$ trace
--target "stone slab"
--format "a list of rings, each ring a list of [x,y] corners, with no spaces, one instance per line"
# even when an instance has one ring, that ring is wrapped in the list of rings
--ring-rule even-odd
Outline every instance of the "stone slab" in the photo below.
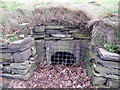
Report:
[[[120,65],[119,67],[120,63],[118,62],[107,61],[100,59],[100,57],[96,56],[98,55],[92,52],[90,52],[91,57],[96,60],[95,61],[95,62],[100,64],[106,67],[111,68],[120,69]]]
[[[74,34],[72,35],[74,38],[85,39],[89,37],[84,36],[86,35],[80,34]]]
[[[2,43],[0,43],[0,49],[4,49],[8,48],[8,44]]]
[[[42,39],[45,37],[45,34],[37,34],[39,35],[34,35],[34,38],[37,39],[37,38]]]
[[[70,33],[69,35],[63,34],[51,34],[52,37],[56,37],[65,38],[71,38],[71,37]]]
[[[22,63],[12,63],[10,64],[10,68],[13,69],[25,70],[29,65],[29,61],[28,60]]]
[[[49,34],[57,34],[55,33],[60,34],[61,34],[63,33],[59,30],[46,30],[46,32],[44,33]]]
[[[74,34],[81,34],[81,33],[80,29],[71,29],[69,32],[69,33]]]
[[[33,74],[33,70],[29,70],[31,71],[24,75],[15,74],[15,75],[3,73],[0,74],[0,76],[8,78],[13,78],[14,80],[14,78],[22,80],[29,80],[30,78],[31,77],[32,77],[34,73]]]
[[[107,83],[107,86],[114,88],[119,88],[120,86],[120,78],[119,80],[109,79],[108,78],[106,85]]]
[[[36,55],[29,58],[28,60],[30,61],[34,61],[37,57],[38,55],[36,53]]]
[[[3,72],[7,73],[11,73],[12,70],[11,70],[10,66],[4,66],[3,71]]]
[[[0,70],[4,69],[3,68],[3,64],[0,64]]]
[[[11,42],[8,46],[8,48],[12,49],[15,48],[20,48],[26,44],[30,42],[31,42],[31,38],[29,37],[26,38],[21,40],[17,40],[13,42]]]
[[[101,59],[105,60],[118,61],[120,62],[120,55],[116,53],[113,53],[109,52],[102,48],[99,48],[98,52],[100,56]]]
[[[41,33],[45,32],[45,26],[36,26],[34,30],[34,32]]]
[[[31,65],[29,65],[26,69],[22,70],[16,69],[10,69],[12,70],[12,74],[18,74],[23,75],[27,74],[30,70],[31,69]]]
[[[29,48],[30,47],[30,43],[29,43],[25,44],[26,45],[19,47],[21,48],[17,48],[9,49],[10,48],[6,49],[1,49],[0,52],[5,53],[10,52],[8,53],[13,52],[20,52],[25,50]]]
[[[45,29],[48,30],[60,30],[65,28],[62,26],[46,26]]]
[[[12,53],[0,53],[0,59],[10,59],[8,60],[13,59],[13,57]]]
[[[14,60],[15,62],[19,62],[28,60],[28,59],[31,55],[31,49],[30,48],[22,52],[15,52],[13,55]]]
[[[6,62],[10,63],[13,62],[13,59],[0,59],[0,63],[5,63]]]
[[[97,64],[93,64],[94,69],[98,72],[102,74],[111,74],[120,75],[120,70],[116,69],[111,69],[113,68],[110,69]]]
[[[93,70],[92,69],[93,74],[98,77],[103,77],[113,79],[119,80],[120,78],[120,76],[116,75],[109,75],[97,73]]]
[[[100,77],[92,76],[92,82],[93,86],[101,86],[105,83],[107,79],[103,77]]]
[[[31,52],[32,56],[35,56],[37,54],[36,47],[31,47]]]

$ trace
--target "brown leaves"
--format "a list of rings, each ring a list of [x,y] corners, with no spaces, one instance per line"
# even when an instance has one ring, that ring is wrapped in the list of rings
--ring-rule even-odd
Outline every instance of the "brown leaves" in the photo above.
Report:
[[[90,88],[92,87],[90,82],[91,78],[90,76],[87,76],[86,69],[83,69],[83,68],[79,66],[75,67],[76,66],[72,67],[66,67],[63,65],[57,65],[53,66],[47,65],[43,63],[41,63],[34,73],[34,76],[28,81],[23,81],[15,79],[10,81],[10,78],[9,81],[9,87],[15,87],[20,88],[18,87],[25,88],[23,87],[32,88]],[[6,82],[9,80],[5,79],[4,78],[3,83],[4,81]]]

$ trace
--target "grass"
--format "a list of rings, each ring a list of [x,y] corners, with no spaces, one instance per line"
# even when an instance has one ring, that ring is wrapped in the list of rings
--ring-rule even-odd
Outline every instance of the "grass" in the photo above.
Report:
[[[102,16],[104,16],[106,12],[109,13],[118,13],[118,5],[117,5],[119,1],[120,0],[0,0],[0,7],[4,9],[6,11],[10,11],[8,12],[12,11],[17,8],[32,9],[34,9],[36,7],[42,7],[46,6],[46,7],[58,5],[58,4],[63,6],[68,7],[73,9],[74,8],[78,8],[84,10],[90,14],[92,16],[90,17],[96,18]],[[94,1],[100,4],[102,6],[96,6],[92,4],[89,4],[87,3],[91,1]]]

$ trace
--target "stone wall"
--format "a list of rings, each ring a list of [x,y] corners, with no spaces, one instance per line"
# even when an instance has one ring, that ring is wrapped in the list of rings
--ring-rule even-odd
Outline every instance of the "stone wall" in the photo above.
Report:
[[[34,30],[33,28],[33,33],[35,40],[37,51],[38,56],[39,60],[43,61],[44,60],[49,61],[47,62],[51,61],[51,56],[56,52],[62,51],[65,52],[69,52],[75,55],[76,57],[77,55],[77,59],[81,60],[80,59],[79,55],[81,55],[81,59],[82,61],[85,53],[85,47],[87,46],[89,39],[88,41],[89,37],[90,36],[87,36],[80,31],[82,30],[77,29],[69,28],[61,26],[54,25],[51,25],[47,26],[35,26]],[[82,55],[83,53],[83,57]]]
[[[0,73],[1,71],[0,76],[1,76],[9,78],[15,78],[24,80],[28,80],[33,74],[33,72],[37,66],[37,62],[38,64],[36,57],[37,57],[35,44],[34,43],[34,39],[30,37],[25,38],[20,40],[17,40],[13,42],[11,42],[8,44],[0,44]]]
[[[111,53],[102,48],[94,49],[96,48],[92,47],[90,49],[89,58],[86,64],[87,71],[90,76],[92,76],[92,82],[93,86],[98,87],[106,88],[109,87],[116,88],[120,88],[120,65],[119,67],[120,63],[120,55],[116,53]]]

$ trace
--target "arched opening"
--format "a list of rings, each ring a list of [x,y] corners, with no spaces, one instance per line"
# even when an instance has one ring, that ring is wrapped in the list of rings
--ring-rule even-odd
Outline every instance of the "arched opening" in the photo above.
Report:
[[[74,56],[75,55],[69,52],[64,52],[60,51],[55,53],[51,56],[51,61],[53,65],[60,64],[64,64],[66,66],[72,66],[76,61],[76,57]]]

